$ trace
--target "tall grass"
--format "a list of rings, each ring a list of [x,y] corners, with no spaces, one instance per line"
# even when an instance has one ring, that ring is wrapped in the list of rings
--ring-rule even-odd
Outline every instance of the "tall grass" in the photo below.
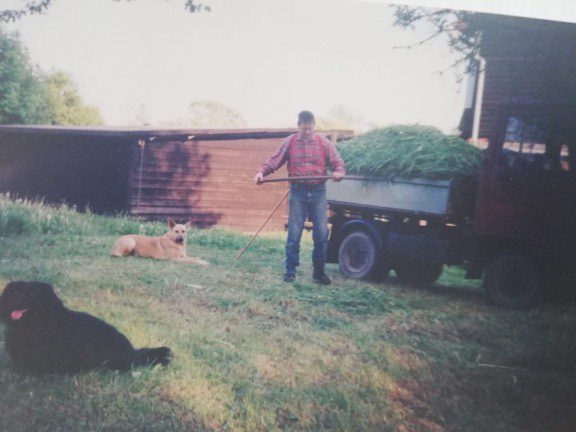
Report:
[[[76,209],[65,204],[55,205],[46,204],[41,200],[31,200],[19,198],[12,199],[9,194],[0,194],[0,237],[27,236],[49,234],[64,234],[72,236],[82,235],[115,234],[120,234],[136,233],[140,231],[150,231],[150,234],[160,232],[155,224],[142,225],[137,221],[121,216],[109,218],[93,214],[89,210],[82,214],[78,213]]]
[[[34,236],[41,235],[65,235],[69,237],[80,236],[107,236],[131,234],[140,234],[150,236],[160,236],[167,232],[166,222],[155,222],[143,221],[121,214],[111,217],[93,214],[88,210],[80,214],[75,208],[65,204],[55,205],[46,203],[42,200],[33,200],[18,198],[14,199],[8,194],[0,194],[0,237]],[[214,247],[224,249],[241,249],[247,240],[247,235],[216,227],[211,229],[197,229],[191,228],[188,239],[196,245]],[[283,250],[274,237],[278,236],[263,235],[251,248],[262,251],[277,252]]]

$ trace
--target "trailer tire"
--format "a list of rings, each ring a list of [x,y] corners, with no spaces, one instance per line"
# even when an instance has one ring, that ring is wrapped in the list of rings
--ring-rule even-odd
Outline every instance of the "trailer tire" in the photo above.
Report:
[[[394,268],[395,272],[399,280],[410,285],[421,286],[426,286],[431,285],[436,282],[443,272],[443,263],[439,262],[416,260],[405,258],[397,259]]]
[[[347,277],[355,279],[362,279],[373,278],[384,279],[388,272],[380,262],[380,253],[379,248],[375,240],[367,233],[363,231],[354,231],[346,235],[340,245],[338,257],[341,272]]]
[[[527,309],[537,304],[541,299],[543,292],[543,274],[538,264],[525,254],[520,252],[502,252],[494,257],[486,268],[483,280],[483,286],[491,303],[497,306],[512,309]]]

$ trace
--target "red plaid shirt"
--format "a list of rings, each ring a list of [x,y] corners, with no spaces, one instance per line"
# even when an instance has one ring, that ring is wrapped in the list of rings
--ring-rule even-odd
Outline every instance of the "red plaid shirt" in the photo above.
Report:
[[[299,132],[287,137],[277,149],[260,168],[260,170],[264,176],[272,173],[288,162],[289,177],[318,176],[326,175],[326,167],[330,168],[334,172],[340,172],[345,174],[345,170],[344,163],[337,151],[332,142],[323,136],[314,134],[312,138],[308,140],[301,139]],[[304,182],[308,184],[319,184],[325,182],[321,180],[310,180]]]

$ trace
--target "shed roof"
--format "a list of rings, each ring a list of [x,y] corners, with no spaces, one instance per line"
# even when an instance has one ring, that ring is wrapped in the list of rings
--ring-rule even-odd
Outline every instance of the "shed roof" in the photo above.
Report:
[[[178,128],[161,128],[150,126],[71,126],[49,125],[0,125],[0,133],[10,133],[44,135],[56,135],[112,137],[155,138],[177,138],[210,140],[221,139],[271,138],[283,137],[295,132],[297,129],[200,129]]]
[[[145,139],[162,141],[171,140],[201,140],[205,141],[218,140],[253,139],[282,138],[298,131],[296,128],[286,129],[277,128],[261,129],[201,129],[179,128],[160,128],[152,126],[72,126],[50,125],[0,125],[0,133],[39,135],[100,137]],[[338,137],[348,138],[353,135],[353,130],[332,130],[318,132],[328,134],[337,133]]]

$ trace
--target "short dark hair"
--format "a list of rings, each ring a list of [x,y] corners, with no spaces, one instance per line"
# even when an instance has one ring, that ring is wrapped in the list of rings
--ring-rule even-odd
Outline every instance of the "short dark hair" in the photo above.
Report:
[[[301,111],[298,115],[298,124],[305,123],[315,123],[315,118],[312,112],[308,111]]]

